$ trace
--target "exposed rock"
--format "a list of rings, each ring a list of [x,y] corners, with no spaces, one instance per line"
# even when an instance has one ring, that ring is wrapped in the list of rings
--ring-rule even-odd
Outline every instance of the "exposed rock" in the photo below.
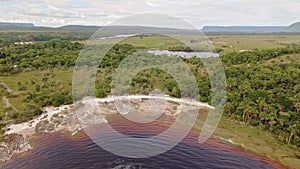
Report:
[[[35,132],[39,134],[42,133],[47,133],[54,132],[55,128],[53,123],[51,123],[47,120],[44,120],[40,122],[36,125]]]
[[[15,154],[17,154],[25,152],[31,149],[33,149],[32,148],[29,143],[25,140],[23,136],[18,134],[9,134],[11,135],[6,135],[4,136],[2,141],[0,144],[0,161],[1,163],[6,161],[10,159]]]
[[[11,159],[12,155],[10,150],[5,143],[1,142],[0,145],[0,162],[2,163]]]

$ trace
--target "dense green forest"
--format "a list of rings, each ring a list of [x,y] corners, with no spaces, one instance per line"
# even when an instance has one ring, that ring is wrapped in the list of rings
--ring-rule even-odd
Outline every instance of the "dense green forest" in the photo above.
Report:
[[[74,66],[78,55],[83,45],[77,42],[73,43],[67,42],[59,42],[51,41],[53,42],[41,43],[37,43],[33,45],[14,45],[4,48],[0,52],[0,74],[12,73],[16,73],[21,70],[28,69],[41,69],[59,67],[67,67]]]
[[[300,46],[289,46],[282,48],[230,53],[222,55],[221,59],[224,64],[227,81],[227,100],[225,108],[225,115],[232,118],[240,121],[247,125],[257,126],[272,133],[281,141],[285,143],[300,146],[300,64],[299,60],[295,60],[291,63],[271,64],[265,64],[268,60],[284,56],[291,57],[295,54],[300,54]],[[71,81],[61,82],[53,80],[53,71],[70,68],[74,67],[78,55],[83,46],[81,43],[64,41],[53,41],[49,42],[39,42],[29,45],[10,45],[5,47],[0,50],[0,73],[2,77],[31,71],[42,70],[49,70],[49,74],[43,74],[39,82],[32,80],[28,82],[16,81],[19,90],[25,97],[24,102],[28,104],[27,108],[18,113],[14,112],[11,119],[29,119],[36,115],[42,113],[39,111],[42,107],[51,105],[58,106],[64,104],[70,104],[72,101],[71,88]],[[96,82],[96,96],[101,97],[105,97],[110,94],[112,75],[120,63],[129,55],[139,50],[139,49],[127,44],[115,45],[107,54],[99,66]],[[139,73],[131,82],[130,94],[140,93],[145,94],[150,93],[153,89],[158,88],[170,95],[176,97],[180,97],[180,90],[175,80],[168,74],[163,71],[154,69],[149,69]],[[188,64],[197,80],[199,91],[199,100],[205,102],[210,102],[211,97],[210,84],[209,78],[200,58],[191,58],[182,60]],[[1,96],[7,95],[7,91],[1,88]]]
[[[0,48],[3,47],[19,42],[34,42],[53,41],[77,41],[86,40],[90,37],[92,33],[88,32],[78,32],[75,34],[74,32],[70,32],[54,31],[53,32],[49,31],[0,31]]]
[[[257,51],[237,54],[237,53],[222,56],[223,63],[227,66],[226,70],[227,86],[227,101],[225,109],[226,115],[254,126],[259,126],[273,133],[282,141],[288,144],[300,145],[300,136],[299,138],[300,129],[300,64],[299,60],[288,64],[265,64],[264,60],[266,60],[288,54],[292,54],[299,53],[299,47],[287,47],[287,48],[268,50]]]

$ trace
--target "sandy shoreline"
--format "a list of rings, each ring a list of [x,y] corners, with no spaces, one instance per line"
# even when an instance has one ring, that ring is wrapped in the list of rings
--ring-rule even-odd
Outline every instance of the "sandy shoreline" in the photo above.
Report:
[[[10,125],[5,128],[6,130],[5,134],[21,134],[25,136],[32,135],[34,132],[35,127],[42,121],[45,120],[51,121],[51,118],[55,115],[61,115],[62,112],[67,111],[73,111],[74,107],[74,104],[70,105],[65,105],[58,107],[52,107],[54,106],[44,108],[43,112],[45,112],[43,114],[34,119],[27,122],[22,123],[18,124],[14,124]],[[97,103],[95,104],[99,105],[99,103],[107,103],[112,102],[115,100],[138,99],[158,99],[175,102],[180,104],[182,103],[194,106],[202,107],[210,109],[214,109],[215,108],[211,106],[206,103],[202,103],[194,100],[188,99],[181,99],[169,97],[161,96],[136,95],[131,95],[127,96],[123,96],[115,97],[110,96],[105,98],[92,98],[90,97],[83,99],[82,103],[87,104],[91,102],[91,101]]]
[[[63,105],[65,106],[57,107],[46,107],[44,110],[45,113],[34,119],[27,122],[25,122],[18,124],[13,124],[6,127],[6,131],[5,134],[20,134],[26,136],[28,136],[34,134],[35,126],[36,128],[37,124],[46,119],[50,121],[52,116],[56,114],[60,114],[63,110],[70,110],[72,106],[73,105]]]

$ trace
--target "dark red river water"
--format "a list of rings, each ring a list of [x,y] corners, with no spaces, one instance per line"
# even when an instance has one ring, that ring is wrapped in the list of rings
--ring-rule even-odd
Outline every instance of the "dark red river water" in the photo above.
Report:
[[[121,157],[106,151],[97,145],[83,131],[73,136],[67,134],[57,133],[34,136],[32,142],[34,149],[26,153],[17,156],[0,168],[7,169],[140,169],[144,168],[155,169],[217,169],[262,169],[285,168],[278,163],[267,159],[256,154],[248,152],[239,148],[215,139],[209,139],[205,144],[199,144],[197,140],[198,133],[191,131],[184,140],[172,149],[162,154],[153,157],[141,159],[137,159]],[[158,134],[166,129],[168,125],[160,123],[152,123],[140,125],[131,123],[127,120],[121,118],[117,118],[109,122],[113,127],[120,132],[128,135],[135,136],[143,135],[144,136],[150,136]]]

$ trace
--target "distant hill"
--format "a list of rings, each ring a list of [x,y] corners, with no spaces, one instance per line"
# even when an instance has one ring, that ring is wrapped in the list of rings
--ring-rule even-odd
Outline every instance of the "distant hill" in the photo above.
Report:
[[[5,28],[9,29],[12,28],[28,28],[26,29],[30,28],[34,28],[35,27],[34,24],[30,23],[14,23],[4,22],[0,22],[0,28],[4,29]]]
[[[284,26],[206,26],[201,30],[204,32],[243,32],[241,33],[246,32],[252,33],[259,32],[284,32],[286,31],[288,27]]]
[[[63,26],[56,29],[60,30],[65,31],[70,31],[89,32],[95,32],[99,29],[101,29],[101,34],[108,36],[113,36],[123,34],[130,34],[149,33],[155,33],[159,34],[164,33],[195,33],[197,30],[180,29],[170,28],[147,27],[141,26],[94,26],[71,25],[66,25],[68,26]]]
[[[95,26],[73,25],[68,25],[55,28],[47,27],[38,27],[31,23],[18,23],[0,22],[0,30],[23,30],[46,31],[59,31],[82,32],[88,32],[92,33],[97,31],[98,29],[103,28],[102,31],[103,35],[112,36],[119,34],[121,34],[156,33],[160,34],[165,33],[194,33],[197,31],[195,30],[184,29],[166,28],[153,27],[137,26]],[[212,33],[216,32],[223,33],[221,32],[236,33],[261,33],[284,32],[300,32],[300,22],[287,26],[207,26],[203,27],[202,31],[208,33],[212,32]]]
[[[45,31],[60,31],[69,32],[67,31],[74,32],[86,32],[93,33],[102,28],[101,33],[106,36],[112,36],[122,34],[128,34],[149,33],[176,33],[180,32],[189,33],[193,33],[196,31],[194,30],[181,29],[165,28],[152,27],[134,26],[96,26],[74,25],[68,25],[55,28],[45,27],[38,27],[31,23],[8,23],[0,22],[0,30],[24,30]]]
[[[88,32],[94,32],[101,28],[101,26],[91,26],[75,25],[65,25],[67,26],[58,27],[57,29],[64,31],[78,31],[83,32],[81,31]]]
[[[296,22],[298,23],[295,23],[289,26],[288,29],[289,32],[300,32],[300,22]]]

